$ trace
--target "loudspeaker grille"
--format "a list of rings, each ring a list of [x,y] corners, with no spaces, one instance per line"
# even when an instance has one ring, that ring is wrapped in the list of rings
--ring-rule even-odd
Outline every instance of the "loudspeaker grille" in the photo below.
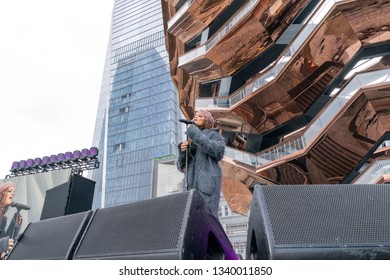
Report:
[[[269,220],[274,236],[275,245],[304,244],[354,244],[358,243],[362,245],[373,243],[378,244],[385,243],[389,244],[390,238],[390,228],[382,225],[388,224],[390,217],[390,187],[386,185],[318,185],[314,186],[301,185],[297,186],[275,186],[263,187],[263,191],[265,206],[269,214]]]
[[[131,203],[127,204],[98,210],[93,218],[87,234],[82,242],[77,254],[76,252],[77,257],[107,255],[107,251],[112,255],[127,255],[131,253],[143,252],[147,253],[165,250],[177,249],[179,245],[178,243],[183,224],[185,211],[189,193],[180,194]]]

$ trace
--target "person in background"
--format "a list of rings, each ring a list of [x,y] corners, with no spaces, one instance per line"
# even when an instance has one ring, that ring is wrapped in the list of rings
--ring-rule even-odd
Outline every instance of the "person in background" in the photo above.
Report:
[[[225,147],[225,141],[218,131],[214,127],[215,121],[210,112],[204,110],[200,110],[194,115],[193,122],[186,130],[187,140],[178,144],[179,154],[176,163],[179,170],[186,174],[183,183],[189,183],[183,188],[186,190],[195,189],[199,190],[202,196],[217,218],[221,190],[222,174],[219,162],[224,157]],[[185,158],[188,153],[188,159]],[[187,161],[188,166],[185,166]],[[186,152],[188,146],[189,150]]]
[[[10,181],[0,184],[0,249],[1,259],[4,259],[7,251],[11,250],[14,245],[14,241],[13,236],[16,236],[18,233],[22,222],[22,218],[21,214],[19,214],[14,224],[10,224],[6,230],[7,221],[7,217],[5,215],[11,205],[13,201],[14,196],[16,187],[14,183]]]

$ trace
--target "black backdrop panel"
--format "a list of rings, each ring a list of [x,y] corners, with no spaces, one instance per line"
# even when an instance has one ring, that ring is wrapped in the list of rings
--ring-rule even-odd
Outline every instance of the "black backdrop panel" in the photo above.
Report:
[[[62,216],[66,214],[67,208],[71,181],[69,181],[47,190],[44,202],[40,219],[42,220],[50,218]]]
[[[255,188],[250,212],[247,243],[247,259],[390,259],[390,185],[287,185],[285,186],[259,186]]]
[[[78,213],[90,210],[92,206],[94,190],[95,188],[95,182],[89,179],[76,174],[71,176],[69,181],[47,190],[40,220],[72,214]]]
[[[70,196],[68,201],[68,205],[66,214],[68,215],[86,211],[91,210],[93,201],[93,197],[95,188],[95,181],[89,179],[76,174],[72,175],[70,192]]]
[[[92,211],[88,211],[86,212],[48,219],[29,224],[19,239],[8,257],[11,260],[40,260],[62,260],[71,259],[74,251],[80,240],[88,221],[92,215]]]

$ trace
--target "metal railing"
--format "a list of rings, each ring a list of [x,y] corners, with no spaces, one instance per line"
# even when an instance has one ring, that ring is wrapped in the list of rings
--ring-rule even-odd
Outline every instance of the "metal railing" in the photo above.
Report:
[[[168,30],[182,17],[189,8],[195,1],[196,0],[188,0],[187,3],[184,4],[172,17],[168,22],[167,24]]]
[[[251,11],[260,0],[250,0],[238,13],[219,30],[206,44],[199,47],[195,49],[190,51],[179,57],[179,67],[184,64],[195,58],[203,55],[207,52],[213,47],[233,28]]]
[[[387,160],[377,160],[367,168],[366,168],[360,176],[354,181],[353,180],[353,184],[373,184],[377,182],[383,175],[387,175],[390,174],[390,159],[385,159]]]
[[[354,98],[356,94],[363,86],[372,85],[376,85],[382,83],[390,83],[390,69],[386,69],[365,73],[355,75],[349,83],[340,91],[338,95],[334,97],[329,105],[320,113],[318,117],[309,124],[302,135],[286,143],[281,144],[259,153],[255,155],[229,147],[226,148],[225,155],[234,160],[256,167],[267,164],[273,161],[283,159],[283,157],[291,155],[302,150],[312,144],[339,113],[346,109],[347,103],[353,96]]]
[[[309,19],[302,28],[282,57],[276,62],[270,65],[266,71],[258,77],[235,92],[228,97],[206,98],[200,98],[195,101],[195,107],[198,108],[202,107],[205,108],[217,108],[221,104],[226,108],[230,108],[244,99],[262,87],[263,87],[276,78],[282,71],[288,63],[296,54],[301,48],[308,37],[338,1],[332,0],[330,1],[324,1],[320,3],[316,9],[314,9],[312,15],[309,15]],[[194,55],[188,53],[192,60]],[[184,63],[184,57],[182,62],[178,64]],[[207,51],[210,48],[206,47]]]

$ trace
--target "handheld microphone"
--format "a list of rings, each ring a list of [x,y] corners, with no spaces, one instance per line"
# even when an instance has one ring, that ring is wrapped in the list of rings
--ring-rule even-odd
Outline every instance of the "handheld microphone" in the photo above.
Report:
[[[179,123],[180,122],[184,123],[188,125],[189,124],[193,124],[195,123],[191,120],[181,119],[179,119]]]
[[[18,209],[19,210],[29,210],[31,207],[28,206],[23,204],[18,203],[13,201],[11,204],[11,207],[14,207]]]

